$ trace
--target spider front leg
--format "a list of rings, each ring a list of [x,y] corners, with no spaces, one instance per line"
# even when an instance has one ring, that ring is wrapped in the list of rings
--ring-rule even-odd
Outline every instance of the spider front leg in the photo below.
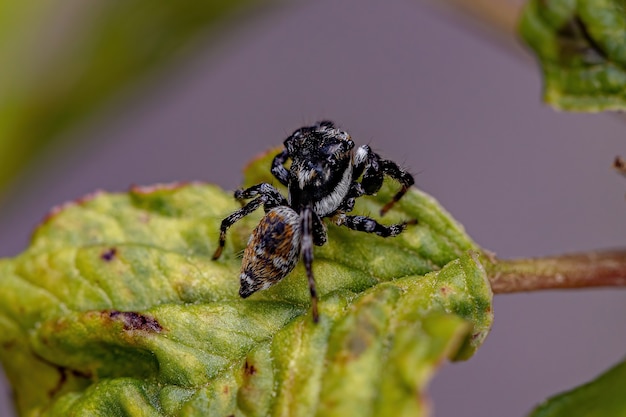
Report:
[[[288,205],[287,199],[273,186],[267,183],[261,183],[242,190],[235,190],[234,195],[235,199],[239,200],[248,199],[255,197],[258,195],[266,197],[265,210],[267,213],[271,208],[282,205]]]
[[[317,246],[323,246],[327,241],[327,229],[324,223],[320,217],[313,210],[312,214],[313,226],[312,224],[313,243]]]
[[[361,183],[354,181],[350,186],[350,188],[347,194],[339,206],[336,212],[350,212],[354,209],[356,198],[363,196],[365,193],[361,184]]]
[[[384,175],[387,175],[400,183],[402,187],[391,200],[380,210],[380,214],[383,215],[390,210],[395,203],[400,200],[407,191],[415,182],[413,176],[401,168],[393,161],[382,159],[378,154],[374,153],[368,145],[364,145],[359,147],[355,154],[355,167],[354,165],[355,178],[363,174],[361,182],[363,194],[372,195],[379,191],[382,186]]]
[[[399,167],[395,162],[387,160],[381,160],[383,172],[400,183],[402,187],[394,196],[390,202],[389,202],[381,209],[380,214],[383,215],[392,208],[393,205],[400,200],[412,185],[414,185],[415,181],[412,175]]]
[[[316,286],[312,268],[313,260],[313,210],[309,207],[305,207],[300,214],[301,220],[301,231],[302,235],[301,246],[301,252],[308,281],[311,298],[311,306],[313,320],[316,324],[319,320],[318,305],[318,300]]]
[[[289,155],[287,149],[284,149],[282,152],[275,156],[272,162],[271,171],[274,176],[278,179],[280,183],[287,187],[288,184],[288,179],[289,173],[287,169],[286,169],[284,165],[288,159]]]
[[[272,208],[281,205],[286,205],[287,201],[274,187],[266,183],[262,183],[243,190],[239,190],[235,191],[234,195],[236,199],[240,200],[254,197],[258,195],[258,197],[248,203],[241,208],[222,220],[220,228],[220,234],[217,248],[212,257],[213,260],[218,259],[222,254],[225,243],[227,230],[235,223],[253,212],[258,208],[263,205],[266,212]]]
[[[417,220],[409,220],[401,223],[388,225],[388,226],[380,224],[375,220],[366,216],[350,216],[341,214],[335,220],[336,224],[345,226],[353,230],[358,231],[375,234],[382,237],[393,237],[397,236],[405,230],[408,225],[417,224]]]

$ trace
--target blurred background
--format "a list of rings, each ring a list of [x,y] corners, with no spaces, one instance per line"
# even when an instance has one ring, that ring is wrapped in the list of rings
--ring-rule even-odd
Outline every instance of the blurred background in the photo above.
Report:
[[[54,5],[41,1],[0,4],[0,52],[4,55],[0,77],[0,237],[0,257],[13,257],[26,248],[31,231],[51,207],[98,189],[125,191],[130,185],[185,180],[210,181],[232,190],[241,183],[241,169],[252,156],[279,144],[294,129],[322,118],[332,119],[351,133],[357,144],[370,143],[374,149],[417,174],[418,186],[437,198],[458,219],[478,243],[505,258],[549,255],[626,245],[626,181],[610,169],[614,156],[626,153],[626,121],[620,116],[557,113],[541,103],[541,77],[531,54],[516,40],[506,16],[490,15],[490,24],[455,6],[444,7],[422,0],[331,0],[278,2],[214,1],[202,11],[190,1],[160,9],[143,0],[86,2],[67,0]],[[430,387],[435,416],[523,416],[546,397],[592,379],[625,355],[626,293],[622,290],[584,290],[496,296],[494,329],[477,355],[466,363],[445,364]],[[0,417],[13,416],[10,390],[4,381],[0,382]],[[518,2],[492,1],[494,7],[518,11]]]

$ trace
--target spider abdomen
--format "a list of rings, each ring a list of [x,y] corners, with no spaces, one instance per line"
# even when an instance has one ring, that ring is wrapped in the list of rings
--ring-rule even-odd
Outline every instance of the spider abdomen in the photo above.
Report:
[[[245,298],[257,291],[268,288],[279,281],[292,271],[299,259],[301,243],[300,216],[292,208],[285,206],[278,206],[269,211],[253,231],[244,252],[240,276],[240,295]]]

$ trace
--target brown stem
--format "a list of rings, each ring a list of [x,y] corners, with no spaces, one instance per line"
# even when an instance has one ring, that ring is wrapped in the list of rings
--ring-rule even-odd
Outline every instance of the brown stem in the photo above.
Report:
[[[508,293],[552,289],[566,289],[592,287],[626,286],[626,248],[621,250],[599,251],[529,259],[495,260],[493,265],[488,268],[489,279],[494,293]]]

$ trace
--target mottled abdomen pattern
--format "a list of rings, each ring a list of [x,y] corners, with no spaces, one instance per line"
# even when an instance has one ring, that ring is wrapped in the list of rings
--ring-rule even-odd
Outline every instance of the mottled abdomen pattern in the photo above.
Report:
[[[240,277],[240,295],[245,298],[257,291],[268,288],[283,278],[293,270],[299,259],[301,242],[300,217],[294,210],[286,206],[278,206],[269,211],[254,230],[244,252]]]

